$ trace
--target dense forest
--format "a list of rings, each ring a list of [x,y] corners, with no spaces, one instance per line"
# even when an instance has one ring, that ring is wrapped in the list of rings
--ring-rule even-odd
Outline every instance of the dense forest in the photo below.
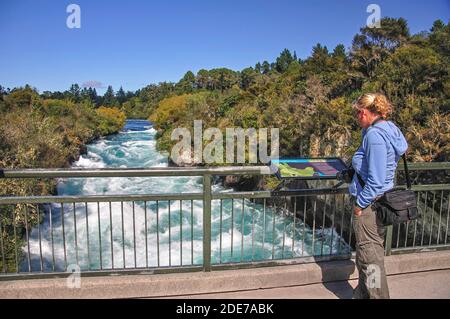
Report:
[[[286,48],[274,62],[262,62],[238,72],[223,68],[198,71],[196,75],[189,71],[178,83],[172,85],[165,83],[144,88],[137,97],[131,99],[130,104],[137,105],[150,101],[147,110],[160,133],[159,148],[168,149],[173,142],[169,138],[173,127],[193,127],[193,119],[203,119],[205,127],[241,127],[245,128],[276,127],[280,129],[280,155],[327,156],[341,156],[348,159],[360,142],[360,131],[351,110],[352,101],[365,92],[384,92],[395,106],[391,119],[404,131],[410,144],[409,159],[413,161],[450,161],[449,133],[450,129],[450,25],[437,20],[429,30],[411,36],[405,19],[384,18],[381,22],[382,28],[363,28],[354,36],[351,48],[347,51],[342,44],[331,50],[320,44],[313,47],[311,55],[305,59],[299,59]],[[172,92],[154,107],[154,101],[158,101],[167,91]]]

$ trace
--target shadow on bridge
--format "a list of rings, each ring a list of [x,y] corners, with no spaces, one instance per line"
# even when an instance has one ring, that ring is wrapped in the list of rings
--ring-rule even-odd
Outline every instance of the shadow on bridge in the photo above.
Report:
[[[342,299],[351,299],[353,295],[353,287],[349,283],[350,277],[355,271],[356,266],[354,261],[350,259],[331,263],[324,261],[317,261],[317,265],[321,268],[322,274],[322,283],[325,288],[334,294],[337,298]]]

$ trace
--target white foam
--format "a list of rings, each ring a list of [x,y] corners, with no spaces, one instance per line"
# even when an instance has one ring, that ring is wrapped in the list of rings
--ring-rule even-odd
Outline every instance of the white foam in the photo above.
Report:
[[[100,157],[96,155],[96,157],[86,157],[83,155],[81,155],[79,159],[73,163],[73,166],[76,167],[95,168],[102,168],[106,167],[105,163],[102,161]]]
[[[133,131],[129,130],[131,131],[125,131],[119,133],[126,134],[140,134],[144,133],[155,134],[158,132],[153,128],[150,128],[146,130]]]

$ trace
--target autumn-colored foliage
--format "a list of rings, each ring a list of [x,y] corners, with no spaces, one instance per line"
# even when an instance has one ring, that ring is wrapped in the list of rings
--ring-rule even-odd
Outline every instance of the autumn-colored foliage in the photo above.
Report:
[[[98,128],[101,135],[105,135],[110,134],[116,132],[125,125],[126,116],[122,111],[115,107],[110,108],[102,106],[95,111],[99,117],[99,123]]]

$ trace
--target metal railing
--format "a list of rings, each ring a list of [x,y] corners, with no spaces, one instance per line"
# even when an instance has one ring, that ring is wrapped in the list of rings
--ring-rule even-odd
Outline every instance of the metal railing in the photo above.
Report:
[[[433,250],[448,248],[449,243],[449,237],[450,195],[450,184],[439,184],[437,185],[426,185],[413,187],[417,194],[418,206],[420,217],[416,220],[389,227],[386,240],[387,254],[394,253],[405,253],[409,252]]]
[[[413,221],[393,226],[387,228],[385,243],[387,255],[394,254],[435,250],[444,249],[448,249],[450,244],[449,232],[450,202],[450,162],[425,162],[421,163],[409,163],[408,167],[415,183],[411,188],[417,193],[417,201],[419,212],[419,218]],[[399,165],[397,170],[396,179],[404,173],[404,165]],[[419,175],[426,172],[425,181],[422,181]]]
[[[48,196],[0,197],[0,278],[19,278],[49,275],[64,275],[79,267],[83,273],[140,272],[155,273],[235,268],[350,258],[354,240],[351,227],[353,214],[346,187],[335,188],[329,187],[279,191],[213,191],[213,178],[217,176],[270,174],[268,167],[221,167],[214,168],[93,169],[45,169],[3,170],[3,178],[38,178],[145,177],[151,178],[191,176],[201,178],[202,187],[198,192],[125,195]],[[386,254],[432,249],[448,248],[449,198],[450,184],[413,186],[417,192],[421,216],[419,220],[393,228],[389,226],[386,237]],[[410,170],[426,170],[426,167],[411,166]],[[450,169],[450,163],[435,169]]]

